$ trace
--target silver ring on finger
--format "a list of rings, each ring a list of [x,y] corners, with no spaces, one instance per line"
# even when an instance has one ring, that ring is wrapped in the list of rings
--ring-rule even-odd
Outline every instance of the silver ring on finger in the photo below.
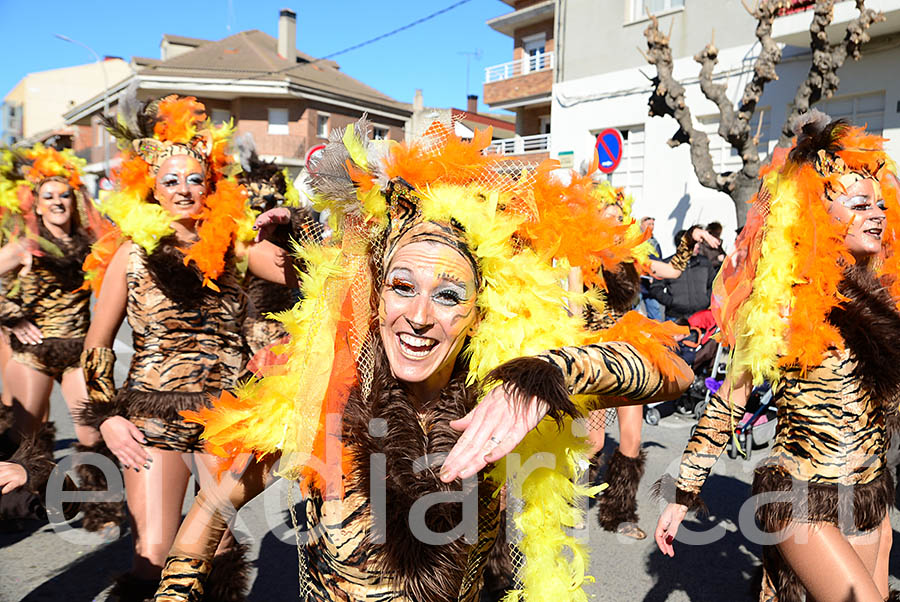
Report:
[[[489,439],[490,443],[491,442],[496,446],[500,445],[502,443],[502,439],[499,438],[495,436],[491,436]]]

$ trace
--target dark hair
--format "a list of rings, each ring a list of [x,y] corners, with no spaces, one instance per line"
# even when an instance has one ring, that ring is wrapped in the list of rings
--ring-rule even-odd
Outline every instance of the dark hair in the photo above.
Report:
[[[717,222],[712,222],[707,225],[706,230],[713,236],[717,238],[721,239],[721,235],[723,230],[722,224],[716,221]]]

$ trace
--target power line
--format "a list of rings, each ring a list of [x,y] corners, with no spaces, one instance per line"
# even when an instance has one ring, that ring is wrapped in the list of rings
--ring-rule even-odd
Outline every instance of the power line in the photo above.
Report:
[[[429,15],[416,20],[408,24],[376,37],[323,57],[323,61],[334,57],[357,49],[389,37],[423,23],[462,5],[467,3],[472,0],[461,0],[453,4]]]
[[[275,75],[295,69],[302,66],[309,66],[319,62],[329,60],[334,57],[344,54],[392,36],[428,21],[471,1],[472,0],[460,0],[446,7],[398,28],[365,41],[351,46],[325,56],[302,63],[296,63],[284,68],[268,71],[261,71],[239,78],[243,80],[248,80]],[[153,69],[167,69],[190,70],[233,72],[241,72],[237,69],[198,67],[173,67],[164,65],[147,65]]]

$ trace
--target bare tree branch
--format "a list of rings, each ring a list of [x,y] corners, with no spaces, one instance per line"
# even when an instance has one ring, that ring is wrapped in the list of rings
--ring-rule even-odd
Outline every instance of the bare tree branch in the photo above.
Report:
[[[811,66],[806,78],[798,87],[787,118],[783,124],[778,146],[788,146],[793,136],[791,125],[796,117],[809,111],[811,106],[822,98],[830,98],[838,88],[840,81],[837,72],[848,56],[857,61],[860,57],[860,47],[870,39],[868,29],[874,24],[885,20],[883,13],[865,7],[865,0],[856,0],[856,7],[859,12],[859,16],[848,24],[843,42],[839,45],[833,47],[828,40],[826,29],[831,23],[833,19],[834,0],[817,0],[813,19],[810,29],[812,56]]]
[[[656,66],[658,75],[653,79],[654,89],[649,100],[650,116],[672,116],[679,123],[679,128],[668,143],[673,147],[689,142],[691,159],[696,176],[703,186],[728,193],[728,182],[716,173],[709,150],[709,139],[706,133],[694,127],[691,112],[685,101],[685,88],[673,77],[673,59],[668,37],[660,32],[658,19],[650,14],[650,23],[644,33],[648,43],[648,63]]]

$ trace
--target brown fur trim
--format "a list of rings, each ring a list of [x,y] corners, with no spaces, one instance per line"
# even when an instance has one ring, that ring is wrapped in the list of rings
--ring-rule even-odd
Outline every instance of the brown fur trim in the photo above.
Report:
[[[203,277],[194,265],[184,265],[184,255],[180,249],[184,244],[179,242],[173,234],[163,238],[152,254],[143,256],[149,274],[154,283],[163,293],[166,297],[187,308],[196,308],[202,304],[206,296],[214,294],[211,289],[203,285]]]
[[[598,521],[603,529],[614,532],[622,522],[638,522],[636,495],[639,483],[644,473],[646,458],[646,453],[642,450],[637,458],[633,458],[626,456],[616,449],[608,465],[605,480],[609,485],[599,498],[597,505],[598,509]]]
[[[248,587],[251,564],[246,557],[249,550],[248,546],[241,544],[237,544],[234,548],[215,556],[211,563],[212,567],[205,584],[204,602],[243,602],[246,598],[246,594]]]
[[[888,596],[885,600],[888,602],[900,602],[900,591],[891,589]]]
[[[295,290],[288,287],[267,281],[252,275],[248,274],[244,287],[252,304],[247,316],[248,319],[256,318],[263,319],[263,314],[267,313],[284,311],[292,307],[297,299]]]
[[[131,573],[126,573],[116,578],[109,599],[118,602],[153,602],[157,588],[159,583],[159,579],[145,579],[139,578]]]
[[[117,415],[126,417],[139,416],[149,418],[158,418],[165,421],[178,422],[183,420],[179,412],[186,410],[196,410],[210,406],[210,398],[217,395],[219,391],[195,392],[146,391],[130,389],[120,389],[111,402],[93,402],[85,404],[77,415],[76,420],[80,423],[98,428],[106,419]]]
[[[561,425],[564,416],[575,418],[580,417],[580,413],[570,398],[563,374],[557,366],[538,358],[525,357],[509,361],[492,370],[485,379],[486,386],[495,382],[501,382],[507,394],[520,409],[530,402],[536,397],[549,405],[548,415]]]
[[[665,474],[655,482],[650,491],[651,497],[654,501],[661,499],[669,503],[675,503],[683,505],[687,507],[688,511],[696,511],[703,514],[708,514],[708,508],[699,493],[684,490],[677,487],[675,479],[670,474]]]
[[[118,525],[123,524],[126,517],[124,500],[112,502],[82,502],[83,517],[82,522],[82,527],[91,532],[101,531],[111,523]],[[76,465],[76,472],[79,482],[79,491],[108,491],[108,484],[103,472],[96,466],[81,463]],[[76,453],[88,452],[100,454],[112,460],[115,465],[119,466],[118,461],[108,448],[102,441],[92,446],[75,443],[74,448]]]
[[[19,341],[17,337],[13,336],[10,339],[10,345],[14,351],[27,353],[33,355],[42,366],[64,369],[78,366],[83,348],[84,338],[60,338],[50,337],[46,338],[40,343],[36,345],[27,345]]]
[[[0,435],[13,427],[14,421],[14,414],[12,406],[7,406],[1,403],[0,404]]]
[[[804,602],[806,591],[793,570],[783,558],[775,546],[762,545],[763,580],[769,579],[777,595],[777,602]]]
[[[864,268],[855,266],[845,270],[844,278],[839,286],[839,292],[850,299],[830,312],[828,320],[838,328],[843,339],[857,361],[855,375],[872,395],[887,409],[896,408],[897,400],[900,395],[900,349],[896,343],[900,338],[900,315],[885,283],[878,280],[873,273]]]
[[[26,486],[33,492],[42,496],[45,492],[47,482],[51,473],[55,467],[53,460],[53,450],[56,431],[54,423],[45,423],[36,434],[23,439],[15,453],[7,461],[21,465],[28,474],[28,481]]]
[[[855,485],[839,496],[837,484],[807,483],[808,495],[802,495],[802,489],[792,493],[793,479],[783,468],[770,465],[755,469],[752,494],[769,493],[767,503],[757,507],[756,518],[762,530],[771,533],[781,530],[793,520],[793,505],[797,506],[800,522],[825,522],[840,527],[839,518],[848,519],[852,514],[855,530],[868,531],[880,525],[894,497],[894,485],[889,470],[868,483]],[[851,495],[853,507],[849,506]]]
[[[625,313],[633,308],[640,291],[640,276],[633,262],[621,263],[616,273],[602,269],[602,274],[606,288],[606,302],[609,308],[618,313]]]
[[[474,391],[465,385],[466,371],[460,361],[450,382],[441,392],[440,398],[431,405],[418,411],[403,386],[391,375],[384,352],[378,348],[371,394],[364,400],[358,388],[352,392],[345,408],[343,425],[345,441],[352,453],[361,492],[371,492],[370,459],[373,454],[384,454],[386,462],[386,506],[390,510],[380,544],[366,543],[372,547],[377,570],[389,574],[408,598],[423,602],[446,602],[457,600],[470,547],[461,538],[441,545],[429,545],[416,538],[409,528],[408,517],[413,503],[429,493],[459,491],[459,483],[446,484],[439,480],[437,469],[414,472],[413,462],[423,457],[449,452],[460,435],[449,426],[450,421],[464,415],[475,401]],[[462,510],[459,502],[432,505],[426,516],[426,524],[435,533],[446,532],[459,525],[462,519]],[[384,419],[388,430],[384,437],[373,437],[368,428],[372,419]]]
[[[42,219],[38,218],[39,231],[40,235],[58,247],[64,254],[60,257],[46,253],[34,259],[35,267],[47,270],[52,273],[59,282],[62,289],[67,292],[73,291],[81,287],[84,282],[84,273],[82,269],[82,265],[89,252],[93,241],[91,235],[80,226],[73,229],[70,240],[65,242],[54,237],[45,226]]]

